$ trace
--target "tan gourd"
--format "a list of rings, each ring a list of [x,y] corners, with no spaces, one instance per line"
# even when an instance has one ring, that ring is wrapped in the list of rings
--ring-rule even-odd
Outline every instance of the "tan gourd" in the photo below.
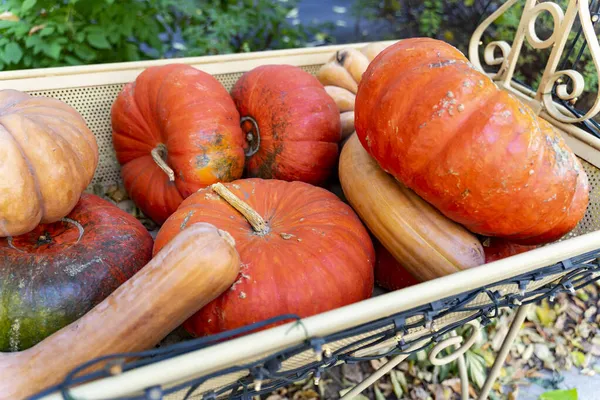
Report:
[[[340,112],[340,118],[342,129],[341,145],[355,130],[354,121],[355,95],[358,91],[358,87],[363,75],[373,58],[389,45],[388,43],[375,42],[367,45],[361,49],[347,48],[342,49],[334,53],[324,65],[320,69],[316,75],[320,82],[324,85],[327,92],[334,100]]]
[[[379,167],[363,148],[357,136],[353,134],[347,141],[342,150],[339,163],[339,176],[344,195],[369,229],[403,267],[419,280],[424,281],[451,274],[458,271],[484,264],[484,251],[477,237],[443,215],[405,186],[401,184]]]
[[[342,140],[346,139],[355,131],[354,128],[354,111],[349,111],[340,114],[340,118],[342,130]]]
[[[331,60],[335,60],[347,70],[356,82],[357,84],[361,82],[362,75],[366,70],[369,64],[369,60],[365,54],[358,50],[354,48],[347,48],[339,51],[333,56]]]
[[[367,58],[370,63],[381,51],[383,51],[387,46],[388,48],[389,44],[380,42],[375,42],[367,45],[360,50]]]
[[[332,97],[341,113],[354,110],[355,99],[355,95],[348,90],[340,87],[334,86],[325,86],[325,91]]]
[[[358,84],[347,70],[335,60],[332,60],[323,65],[319,70],[316,75],[319,81],[324,85],[338,86],[348,90],[355,95],[358,89]]]
[[[141,351],[152,347],[199,309],[214,299],[230,287],[237,277],[240,269],[240,262],[233,238],[227,233],[207,223],[198,223],[190,226],[176,236],[141,270],[117,289],[112,294],[77,321],[67,326],[26,351],[0,354],[0,399],[13,400],[22,399],[58,383],[75,367],[93,358],[113,353]]]

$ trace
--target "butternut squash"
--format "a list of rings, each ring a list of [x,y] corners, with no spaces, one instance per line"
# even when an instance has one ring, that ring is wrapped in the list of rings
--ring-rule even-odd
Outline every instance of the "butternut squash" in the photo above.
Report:
[[[355,133],[347,141],[342,150],[339,163],[339,178],[345,196],[353,208],[374,235],[409,273],[420,281],[424,281],[451,274],[458,271],[484,264],[484,252],[481,244],[476,236],[441,214],[433,207],[381,169],[377,163],[362,146]]]
[[[233,238],[227,233],[207,223],[198,223],[190,226],[176,236],[147,264],[135,275],[124,283],[103,301],[81,318],[25,351],[12,353],[0,353],[0,399],[14,400],[25,398],[59,382],[75,367],[93,358],[113,353],[142,351],[151,348],[194,313],[229,288],[237,278],[240,268],[240,262]]]
[[[340,118],[342,133],[342,140],[346,139],[355,132],[354,125],[354,118],[355,116],[354,111],[349,111],[340,114]]]
[[[340,113],[354,110],[355,99],[355,95],[346,89],[336,86],[324,86],[326,92],[332,97],[336,104]]]

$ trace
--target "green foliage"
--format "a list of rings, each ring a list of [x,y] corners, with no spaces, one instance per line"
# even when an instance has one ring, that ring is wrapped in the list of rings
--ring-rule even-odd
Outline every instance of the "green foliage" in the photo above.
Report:
[[[6,0],[0,7],[0,70],[130,61],[149,59],[194,56],[303,46],[317,30],[293,24],[286,16],[296,8],[296,1],[242,0],[207,0],[200,2],[192,0],[70,0],[58,2],[51,0]]]
[[[572,389],[570,390],[560,390],[552,391],[544,393],[540,396],[540,400],[578,400],[578,394],[576,389]]]

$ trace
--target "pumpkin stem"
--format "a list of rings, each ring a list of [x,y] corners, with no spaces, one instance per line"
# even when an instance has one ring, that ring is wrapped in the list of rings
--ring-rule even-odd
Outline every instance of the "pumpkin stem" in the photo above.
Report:
[[[263,218],[253,209],[246,203],[239,198],[220,182],[211,185],[211,189],[224,199],[228,203],[243,215],[253,228],[257,234],[261,236],[267,234],[269,231],[269,227]]]
[[[247,158],[255,154],[259,150],[260,146],[260,131],[256,120],[249,116],[245,116],[240,119],[240,125],[242,126],[246,121],[250,121],[253,125],[253,130],[249,131],[246,135],[246,140],[249,145],[249,149],[245,154]]]
[[[166,157],[167,150],[165,144],[160,143],[151,151],[151,155],[156,164],[168,175],[170,181],[175,181],[175,174],[173,170],[168,166],[163,157],[167,158]]]

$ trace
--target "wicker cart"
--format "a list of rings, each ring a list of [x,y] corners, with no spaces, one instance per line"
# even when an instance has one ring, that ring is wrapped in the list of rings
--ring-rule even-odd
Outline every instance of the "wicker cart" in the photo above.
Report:
[[[561,131],[570,146],[582,161],[591,184],[590,202],[586,215],[574,231],[556,243],[525,253],[404,289],[375,296],[365,301],[300,320],[288,314],[277,319],[288,322],[277,327],[252,333],[261,324],[214,336],[187,341],[141,353],[125,362],[120,354],[107,359],[121,366],[86,374],[84,366],[66,378],[63,385],[48,390],[34,397],[50,400],[66,398],[89,399],[128,398],[153,399],[246,398],[271,391],[290,382],[312,377],[317,380],[323,371],[339,364],[388,357],[387,363],[344,396],[349,398],[359,393],[414,352],[434,344],[429,359],[436,365],[457,361],[463,382],[463,400],[468,396],[464,353],[477,339],[481,327],[496,317],[502,308],[519,308],[479,399],[486,399],[531,304],[565,291],[572,291],[597,279],[600,273],[600,130],[592,119],[600,110],[600,99],[585,115],[575,110],[574,101],[583,91],[583,78],[575,69],[577,65],[559,66],[568,51],[572,51],[577,43],[585,43],[591,51],[596,70],[600,72],[600,46],[594,32],[594,24],[598,18],[590,12],[588,1],[570,1],[566,10],[551,2],[522,1],[524,10],[513,44],[495,41],[482,50],[481,37],[491,23],[519,0],[510,0],[486,19],[475,32],[470,43],[469,58],[476,67],[481,68],[480,52],[486,64],[499,68],[489,76],[502,88],[515,94]],[[100,163],[93,182],[120,181],[119,167],[111,143],[110,107],[124,84],[133,81],[146,67],[176,62],[186,63],[212,74],[229,90],[242,73],[260,65],[282,63],[296,65],[313,74],[338,49],[347,45],[220,56],[10,72],[0,73],[0,89],[11,88],[60,99],[72,105],[82,114],[97,137],[100,148]],[[514,81],[513,76],[524,41],[536,49],[549,52],[550,56],[539,87],[534,90]],[[554,17],[554,33],[546,40],[539,39],[535,31],[535,21],[542,12],[548,12]],[[453,330],[464,325],[470,325],[468,339],[455,335]],[[440,357],[442,349],[452,349],[451,355]],[[231,340],[222,340],[240,333],[246,334]],[[568,36],[571,31],[577,33],[572,41]]]

